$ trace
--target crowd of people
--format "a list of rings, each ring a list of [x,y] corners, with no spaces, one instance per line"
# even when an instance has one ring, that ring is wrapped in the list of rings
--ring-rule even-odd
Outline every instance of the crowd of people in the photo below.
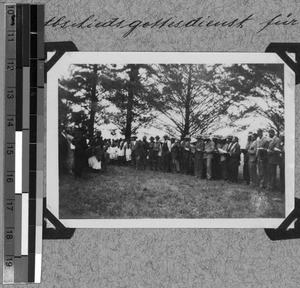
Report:
[[[154,137],[138,139],[137,135],[132,135],[130,140],[121,139],[115,140],[103,139],[100,130],[88,141],[82,129],[78,129],[73,137],[64,130],[60,131],[59,146],[59,153],[60,173],[73,173],[75,178],[81,178],[83,169],[88,166],[93,171],[106,171],[107,164],[118,165],[128,165],[137,170],[147,170],[163,172],[181,173],[203,179],[220,179],[231,182],[242,180],[253,187],[259,187],[263,189],[273,190],[278,188],[284,193],[284,133],[277,135],[273,129],[264,134],[262,129],[258,129],[257,132],[249,132],[247,143],[244,149],[241,149],[238,137],[231,135],[225,137],[217,135],[210,136],[198,134],[193,141],[189,134],[182,139],[178,139],[165,135],[162,139],[158,136]],[[243,164],[243,179],[239,178],[239,168]],[[279,177],[276,176],[279,166]]]

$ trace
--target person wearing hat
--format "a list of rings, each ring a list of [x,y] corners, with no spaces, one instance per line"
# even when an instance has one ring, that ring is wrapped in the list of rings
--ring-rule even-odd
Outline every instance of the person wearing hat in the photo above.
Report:
[[[226,181],[228,180],[228,165],[227,160],[228,154],[227,150],[229,145],[225,137],[220,137],[220,140],[217,146],[217,148],[219,155],[219,164],[220,168],[221,178]]]
[[[215,149],[213,153],[212,166],[212,177],[215,179],[219,179],[223,178],[220,176],[222,175],[219,163],[220,161],[220,155],[218,151],[218,145],[220,140],[220,136],[218,135],[214,135],[213,134],[212,139],[215,145]]]
[[[204,175],[203,174],[203,166],[204,168],[203,158],[205,145],[204,144],[203,137],[201,134],[197,134],[196,137],[197,141],[195,145],[195,149],[194,168],[194,173],[196,178],[200,178],[202,179]]]
[[[276,177],[277,167],[279,164],[280,159],[279,158],[279,153],[275,150],[280,150],[281,146],[280,148],[281,140],[275,134],[275,133],[274,129],[270,129],[269,132],[270,141],[269,146],[267,150],[268,156],[268,171],[269,175],[268,180],[269,180],[267,189],[270,190],[274,190],[276,186]]]
[[[154,167],[154,171],[159,171],[160,169],[161,160],[160,162],[161,156],[161,146],[160,137],[156,135],[153,149],[154,155],[153,153],[154,160],[154,164],[153,162]]]
[[[240,164],[240,156],[241,152],[240,150],[240,146],[238,142],[239,140],[237,136],[232,137],[232,141],[228,148],[228,152],[229,156],[228,160],[228,164],[229,180],[232,182],[237,182],[238,180],[238,168]]]
[[[154,169],[154,163],[155,159],[154,146],[155,144],[154,139],[156,139],[152,136],[148,139],[150,140],[149,145],[149,154],[148,152],[149,159],[149,166],[151,171],[155,170]]]
[[[134,169],[136,169],[137,163],[137,152],[136,154],[138,145],[137,137],[136,135],[132,135],[131,138],[130,148],[131,150],[131,163]]]
[[[191,138],[190,145],[190,154],[189,163],[188,174],[193,175],[195,175],[194,172],[195,156],[196,150],[195,146],[197,141],[195,138]]]
[[[142,145],[142,140],[137,140],[135,152],[136,164],[136,170],[141,170],[143,169],[142,160],[142,155],[143,151],[141,150],[143,150]]]
[[[257,157],[256,159],[257,151],[257,133],[252,133],[251,136],[251,140],[250,142],[247,150],[249,171],[249,183],[251,187],[255,187],[257,184]]]
[[[247,138],[247,142],[244,149],[241,149],[241,151],[243,154],[244,163],[243,168],[243,179],[248,186],[250,182],[249,165],[249,159],[248,150],[252,142],[252,134],[254,134],[250,131],[248,134]]]
[[[184,139],[181,144],[182,147],[181,150],[182,151],[181,156],[182,169],[180,168],[182,173],[187,175],[189,171],[190,153],[190,145],[191,147],[190,141],[191,137],[188,135],[187,134],[184,138]]]
[[[141,165],[144,171],[145,169],[146,171],[147,163],[147,157],[149,148],[149,144],[147,140],[147,136],[144,136],[142,141],[141,142]]]
[[[206,176],[208,180],[211,180],[212,178],[212,164],[213,154],[215,150],[215,145],[213,140],[208,136],[205,137],[204,152],[203,158],[204,160],[204,164],[206,171]]]
[[[171,156],[171,142],[169,139],[168,135],[164,135],[163,138],[164,139],[162,145],[162,154],[161,158],[162,164],[161,163],[162,171],[163,172],[170,172],[171,168],[171,162],[170,164]]]
[[[172,143],[171,151],[172,161],[172,171],[178,173],[180,172],[179,159],[180,153],[179,155],[180,145],[180,141],[175,139],[174,143]]]
[[[268,154],[267,150],[269,146],[270,142],[269,138],[267,136],[263,136],[263,130],[258,128],[257,133],[258,137],[257,138],[257,158],[258,178],[258,183],[260,188],[266,188],[269,181],[268,180]]]

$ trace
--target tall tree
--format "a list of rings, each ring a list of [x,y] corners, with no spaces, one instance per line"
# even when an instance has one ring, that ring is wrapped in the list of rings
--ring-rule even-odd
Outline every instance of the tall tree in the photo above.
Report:
[[[119,66],[115,65],[109,65],[101,77],[101,82],[106,92],[106,98],[118,108],[118,112],[111,114],[111,118],[125,136],[126,140],[130,138],[132,133],[135,133],[140,127],[148,124],[154,118],[153,109],[160,94],[155,82],[155,75],[156,71],[149,65],[143,64],[128,64]]]
[[[284,127],[284,70],[283,64],[234,64],[236,65],[223,66],[223,73],[218,76],[219,77],[218,88],[223,95],[230,91],[230,94],[233,99],[238,99],[235,104],[237,109],[233,109],[228,114],[232,122],[235,122],[239,119],[244,118],[263,117],[268,120],[270,127],[274,128],[278,132],[283,131]],[[222,74],[227,76],[225,78]]]
[[[182,136],[189,134],[209,132],[228,126],[241,125],[237,122],[242,118],[258,116],[266,118],[272,125],[272,127],[280,131],[284,125],[283,74],[282,65],[260,64],[234,64],[230,65],[218,64],[211,65],[199,64],[165,64],[155,66],[159,72],[161,84],[163,85],[163,91],[160,103],[157,108],[163,115],[163,117],[158,117],[160,124],[166,129],[170,130],[171,125],[173,128],[173,134],[178,133]],[[223,122],[224,118],[227,122]]]
[[[215,86],[214,72],[207,65],[197,64],[163,64],[155,66],[159,73],[163,87],[162,96],[159,104],[156,109],[164,115],[160,121],[165,128],[173,126],[173,134],[179,134],[183,137],[188,134],[202,133],[211,127],[222,114],[225,113],[231,101],[218,94],[216,89],[211,89],[212,86]],[[222,100],[222,105],[219,104]]]
[[[94,131],[95,122],[103,118],[105,105],[100,102],[103,97],[103,92],[100,80],[100,75],[104,65],[90,64],[77,64],[72,66],[71,72],[69,77],[60,79],[59,82],[60,89],[59,90],[59,96],[62,107],[68,106],[67,111],[69,111],[69,122],[76,123],[76,125],[79,121],[82,126],[86,127],[89,135],[93,135]]]

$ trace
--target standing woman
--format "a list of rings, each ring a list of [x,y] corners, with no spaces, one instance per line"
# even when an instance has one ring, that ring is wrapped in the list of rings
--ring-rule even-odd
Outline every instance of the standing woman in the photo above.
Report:
[[[119,165],[122,165],[122,167],[125,163],[125,140],[120,140],[118,147],[118,161]]]
[[[72,139],[72,143],[75,147],[74,154],[74,175],[75,179],[80,178],[82,178],[82,171],[83,169],[86,165],[87,159],[86,155],[86,151],[88,147],[86,139],[84,136],[82,128],[79,128],[73,140]]]
[[[127,166],[131,164],[131,149],[130,140],[127,140],[125,144],[124,145],[125,156],[126,160],[126,164]]]

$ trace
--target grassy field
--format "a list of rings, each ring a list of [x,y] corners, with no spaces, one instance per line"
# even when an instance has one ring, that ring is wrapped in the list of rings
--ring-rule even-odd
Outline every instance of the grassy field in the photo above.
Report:
[[[95,173],[89,172],[84,174],[84,178],[76,181],[70,174],[60,178],[60,218],[71,219],[124,219],[133,218],[137,219],[144,218],[259,218],[271,218],[284,217],[284,195],[279,192],[271,192],[264,190],[255,189],[243,184],[232,184],[219,180],[212,181],[196,179],[192,176],[178,174],[137,171],[129,167],[109,166],[107,173]]]

